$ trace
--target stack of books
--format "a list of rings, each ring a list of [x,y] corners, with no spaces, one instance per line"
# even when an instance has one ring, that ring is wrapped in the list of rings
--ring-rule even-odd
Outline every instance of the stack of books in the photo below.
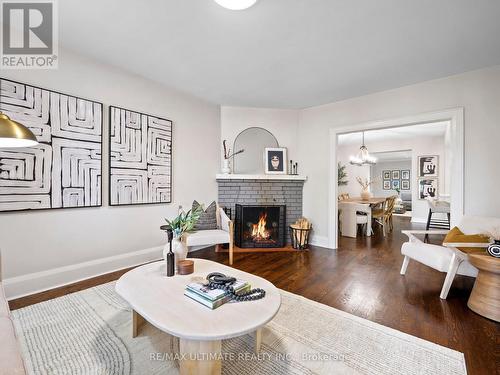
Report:
[[[202,283],[192,283],[186,286],[185,293],[186,297],[187,296],[209,308],[214,309],[222,305],[230,300],[230,297],[226,295],[226,291],[219,289],[210,289]],[[233,285],[234,289],[237,294],[248,292],[251,288],[251,285],[245,281],[237,280]]]

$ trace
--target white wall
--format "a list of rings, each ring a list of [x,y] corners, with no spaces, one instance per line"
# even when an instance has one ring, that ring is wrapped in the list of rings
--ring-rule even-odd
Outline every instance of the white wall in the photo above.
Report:
[[[166,236],[159,229],[165,218],[176,214],[178,205],[190,205],[193,199],[207,202],[217,198],[217,188],[214,176],[219,167],[220,133],[220,107],[175,91],[140,77],[62,50],[58,70],[48,71],[2,71],[3,77],[74,95],[96,100],[104,103],[103,170],[103,207],[97,208],[64,209],[0,214],[0,232],[3,268],[7,292],[10,296],[48,287],[55,283],[71,281],[75,278],[89,277],[98,268],[104,273],[108,263],[95,267],[94,260],[109,257],[117,257],[121,259],[124,254],[163,245]],[[107,134],[109,105],[115,105],[164,117],[173,120],[173,204],[143,205],[131,207],[109,207],[107,195],[108,187],[107,175],[108,139]],[[91,261],[82,272],[75,270],[68,272],[58,268]],[[134,258],[137,262],[151,256],[157,258],[161,252],[155,249]],[[61,271],[61,277],[56,277],[48,284],[42,283],[55,268],[55,272]],[[127,260],[112,263],[118,268],[125,265]]]
[[[228,140],[228,144],[232,147],[235,139],[240,132],[250,127],[261,127],[271,132],[276,138],[280,147],[287,147],[288,158],[295,162],[298,155],[298,128],[299,110],[262,108],[253,108],[239,107],[221,106],[221,143],[224,139]],[[303,168],[299,159],[299,173],[306,174]]]
[[[489,68],[417,84],[347,100],[306,109],[300,112],[299,125],[299,158],[308,177],[308,181],[304,186],[304,215],[312,219],[316,234],[322,236],[328,236],[328,205],[324,204],[328,197],[329,166],[329,129],[385,119],[396,118],[457,107],[465,107],[465,195],[464,209],[466,214],[500,216],[500,197],[497,190],[500,185],[500,173],[492,172],[490,161],[499,161],[498,142],[500,138],[500,65]]]

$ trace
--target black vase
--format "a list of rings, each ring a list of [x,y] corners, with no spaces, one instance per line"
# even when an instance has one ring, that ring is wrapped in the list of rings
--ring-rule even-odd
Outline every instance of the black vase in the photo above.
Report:
[[[169,244],[169,251],[166,256],[167,270],[167,277],[171,277],[175,275],[175,255],[172,251],[172,247],[173,231],[170,229],[168,229],[167,232]]]
[[[167,276],[170,277],[174,276],[175,274],[175,255],[172,251],[172,247],[170,242],[170,250],[167,254]]]

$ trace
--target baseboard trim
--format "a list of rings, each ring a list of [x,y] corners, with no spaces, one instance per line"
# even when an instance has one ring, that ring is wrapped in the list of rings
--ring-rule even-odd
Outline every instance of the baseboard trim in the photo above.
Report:
[[[329,248],[329,244],[328,237],[324,236],[312,235],[310,240],[309,243],[314,246],[317,246],[325,248]]]
[[[11,300],[38,293],[95,277],[120,270],[125,268],[137,266],[142,264],[161,259],[163,246],[159,246],[109,257],[56,268],[48,270],[5,279],[2,283],[5,290],[6,298]]]

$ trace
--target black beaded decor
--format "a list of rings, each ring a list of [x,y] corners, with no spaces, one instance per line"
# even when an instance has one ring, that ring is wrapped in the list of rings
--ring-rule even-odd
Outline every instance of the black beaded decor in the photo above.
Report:
[[[222,284],[209,281],[208,286],[211,289],[220,289],[226,291],[226,295],[230,297],[230,299],[238,302],[258,300],[264,298],[266,293],[262,288],[256,288],[246,292],[238,294],[234,291],[234,287],[232,285],[234,282],[226,284]]]

